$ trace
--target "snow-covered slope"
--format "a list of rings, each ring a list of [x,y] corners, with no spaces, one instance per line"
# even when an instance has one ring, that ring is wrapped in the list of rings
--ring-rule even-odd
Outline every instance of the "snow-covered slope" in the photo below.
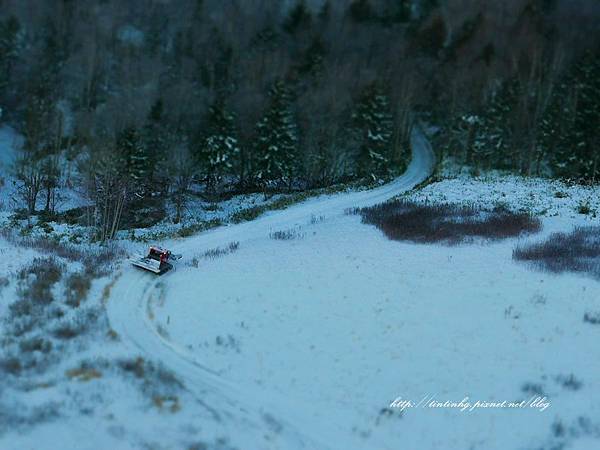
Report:
[[[176,302],[181,293],[168,279],[160,280],[127,267],[114,289],[107,307],[111,325],[131,346],[161,361],[183,379],[187,388],[199,399],[230,419],[226,422],[212,424],[217,430],[224,427],[237,445],[253,442],[252,448],[261,448],[273,440],[279,448],[312,448],[316,449],[337,448],[332,444],[341,434],[339,429],[316,416],[307,419],[307,411],[290,404],[270,386],[256,386],[254,382],[244,383],[222,375],[208,364],[201,355],[196,355],[177,343],[165,338],[156,327],[149,312],[150,304],[157,295],[162,285],[166,287],[161,301],[167,304]],[[314,217],[343,217],[345,208],[375,204],[410,189],[428,177],[434,167],[434,155],[424,135],[418,129],[412,136],[413,158],[405,174],[389,184],[370,191],[320,197],[280,212],[273,212],[254,221],[234,226],[220,228],[184,241],[167,244],[172,248],[186,255],[182,267],[196,255],[214,247],[225,246],[234,240],[245,246],[252,242],[268,239],[269,231],[307,224]],[[203,281],[197,277],[203,273],[182,269],[177,274],[181,286],[190,285],[200,288]],[[275,427],[277,433],[265,432]],[[249,381],[256,376],[248,373]],[[278,339],[275,331],[271,339]],[[229,283],[237,283],[234,278]]]
[[[0,429],[0,448],[52,450],[59,434],[62,449],[147,448],[378,450],[402,448],[424,450],[464,448],[494,450],[570,448],[594,449],[600,441],[600,409],[594,400],[599,394],[600,351],[596,343],[600,326],[583,320],[585,313],[600,313],[600,282],[578,275],[542,273],[512,259],[512,251],[519,242],[538,240],[555,231],[570,231],[573,226],[598,223],[593,214],[578,214],[577,205],[588,200],[593,211],[599,190],[517,177],[443,179],[416,191],[406,192],[431,171],[434,157],[424,136],[417,130],[413,136],[414,159],[405,176],[376,190],[319,197],[240,225],[218,228],[187,239],[160,243],[185,255],[175,271],[160,278],[124,265],[111,290],[99,283],[92,288],[86,307],[106,306],[109,322],[99,320],[97,335],[72,343],[82,350],[66,354],[31,391],[3,390],[0,416],[30,421],[12,430]],[[514,210],[528,210],[541,217],[545,229],[537,235],[491,243],[466,244],[458,246],[422,245],[389,241],[377,228],[361,224],[359,216],[343,214],[345,209],[377,203],[400,194],[417,201],[462,202],[492,209],[500,203]],[[438,401],[525,401],[539,396],[546,403],[534,408],[479,408],[469,412],[451,408],[389,408],[396,397],[416,402],[429,396]],[[38,253],[15,252],[10,243],[1,241],[0,251],[18,254],[15,264],[4,262],[0,267],[12,271]],[[73,378],[68,372],[84,364],[100,374],[89,380]],[[15,282],[0,292],[2,301],[14,296]],[[23,414],[5,408],[11,405],[25,405]],[[43,415],[54,410],[58,416]]]
[[[503,175],[499,174],[477,177],[460,174],[427,185],[423,189],[410,194],[411,200],[439,203],[455,203],[485,208],[506,206],[516,211],[523,211],[543,217],[560,217],[570,220],[579,221],[583,224],[591,224],[597,221],[597,215],[600,211],[600,187],[571,184],[558,180],[537,178],[533,177],[529,178],[512,175]],[[581,206],[586,206],[587,214],[581,214]]]
[[[422,134],[413,135],[414,160],[403,178],[373,191],[319,198],[238,226],[220,228],[187,240],[166,243],[186,257],[175,273],[162,278],[125,269],[108,304],[110,322],[131,348],[160,360],[183,380],[190,394],[229,418],[219,423],[203,415],[203,427],[208,439],[223,433],[234,447],[297,449],[432,449],[451,448],[496,449],[548,448],[594,442],[600,437],[599,409],[593,399],[600,390],[597,379],[600,353],[593,343],[598,329],[582,320],[584,312],[599,310],[600,287],[597,281],[579,276],[543,274],[512,260],[512,250],[521,239],[540,239],[536,236],[488,244],[451,247],[400,243],[387,240],[376,228],[364,226],[356,216],[343,215],[344,208],[374,204],[401,193],[423,179],[432,167],[432,154]],[[417,402],[426,395],[440,401],[526,401],[539,394],[549,406],[517,409],[482,408],[467,413],[452,409],[389,409],[389,403],[397,397]],[[436,195],[457,199],[478,189],[465,180],[457,183],[449,180],[409,195],[417,199]],[[544,218],[544,237],[551,231],[566,230],[586,220],[571,215],[572,208],[555,207],[552,216]],[[520,210],[519,198],[531,198],[531,188],[515,179],[514,192],[505,201]],[[216,259],[202,258],[206,250],[227,245],[239,241],[239,250]],[[287,241],[272,238],[278,230],[290,237]],[[496,187],[493,183],[481,183],[482,192]],[[538,193],[544,203],[554,192]],[[496,202],[491,194],[489,204],[480,206],[493,207]]]

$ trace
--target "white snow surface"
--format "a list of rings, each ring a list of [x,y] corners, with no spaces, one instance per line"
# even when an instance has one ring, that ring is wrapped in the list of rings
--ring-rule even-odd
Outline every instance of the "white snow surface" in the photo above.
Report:
[[[243,247],[263,243],[270,245],[278,243],[268,239],[270,230],[288,228],[309,223],[313,216],[343,217],[345,208],[368,205],[383,201],[412,187],[425,179],[433,169],[434,155],[423,134],[415,133],[413,137],[413,159],[405,174],[392,183],[371,191],[320,197],[280,212],[270,213],[254,221],[234,226],[219,228],[182,242],[165,243],[169,248],[186,254],[178,271],[168,278],[158,279],[127,269],[115,287],[107,306],[110,322],[115,330],[135,347],[156,357],[177,373],[192,393],[231,418],[227,425],[233,444],[243,447],[243,443],[254,442],[253,448],[266,447],[264,426],[281,430],[274,436],[268,432],[266,439],[275,440],[282,448],[331,448],[332,443],[343,435],[336,424],[327,423],[314,409],[308,410],[294,406],[293,396],[288,400],[268,383],[263,386],[256,382],[259,373],[245,372],[242,380],[223,374],[219,367],[214,367],[201,355],[187,349],[190,344],[170,340],[157,331],[158,324],[150,319],[154,314],[149,312],[160,284],[164,283],[164,296],[159,301],[170,306],[174,298],[184,300],[187,290],[173,289],[173,286],[190,287],[203,293],[205,271],[185,270],[185,265],[198,253],[236,241]],[[252,286],[235,279],[230,279],[216,290],[223,291],[229,285],[251,290]],[[275,322],[269,340],[281,339],[285,342],[285,336],[278,337],[280,330]],[[251,350],[253,360],[261,362],[263,350],[257,349]],[[255,279],[268,288],[269,280],[261,276]],[[229,317],[237,323],[244,322],[244,315]],[[223,310],[212,326],[225,319]],[[289,336],[302,341],[303,337],[292,331]],[[223,329],[225,345],[228,345],[227,329]],[[337,413],[329,408],[322,412],[328,415]],[[170,311],[163,318],[169,322],[168,334],[170,328]],[[255,305],[259,311],[269,308],[265,305]],[[218,337],[210,335],[210,341],[213,345]],[[282,293],[274,289],[273,293],[278,299]],[[201,330],[197,329],[198,336],[208,337]],[[206,303],[201,309],[205,311],[210,304]],[[251,271],[255,263],[250,263],[248,267]],[[272,417],[276,424],[264,417]],[[356,435],[349,430],[349,437]],[[236,278],[235,271],[229,272]],[[288,311],[294,315],[294,308]],[[261,259],[262,251],[256,258]]]
[[[147,361],[158,361],[182,381],[181,409],[173,413],[157,409],[125,379],[104,368],[100,379],[32,391],[26,401],[30,406],[50,399],[65,403],[72,413],[29,429],[0,434],[0,449],[54,449],[60,435],[60,449],[193,448],[190,443],[204,443],[208,449],[423,450],[448,449],[600,449],[600,379],[600,347],[596,346],[600,326],[583,322],[584,313],[600,311],[600,283],[581,275],[544,273],[512,260],[512,249],[519,243],[542,239],[555,231],[570,231],[574,226],[598,224],[594,216],[577,213],[577,205],[586,200],[595,210],[598,190],[514,177],[479,179],[463,176],[433,183],[418,191],[406,192],[426,178],[433,168],[433,154],[425,137],[418,130],[412,135],[413,159],[406,173],[394,182],[374,190],[319,197],[250,222],[217,228],[193,237],[159,243],[184,256],[176,270],[160,278],[124,265],[105,305],[110,325],[120,339],[111,345],[90,345],[61,365],[63,372],[81,358],[96,362],[140,355]],[[540,234],[496,242],[454,246],[413,244],[387,240],[377,228],[361,224],[359,216],[343,214],[345,209],[376,204],[398,195],[419,201],[462,202],[492,209],[501,202],[515,210],[528,210],[542,217],[544,228]],[[386,409],[398,397],[416,402],[429,395],[441,400],[527,401],[538,391],[550,401],[548,409],[478,409],[471,411],[432,408]],[[226,246],[237,241],[240,248],[216,258],[204,258],[205,251]],[[271,239],[274,232],[291,230],[292,240]],[[100,297],[100,287],[95,287],[88,302]],[[29,256],[24,249],[16,264]],[[0,262],[0,270],[9,270],[6,262]],[[82,405],[95,405],[91,413]],[[564,383],[572,376],[577,383]]]
[[[538,178],[526,178],[513,175],[495,174],[491,176],[474,177],[464,174],[459,174],[426,186],[417,192],[411,193],[410,198],[419,202],[450,203],[466,205],[471,205],[482,208],[505,206],[513,210],[529,212],[537,216],[548,217],[558,217],[580,222],[584,224],[598,223],[597,215],[600,211],[600,188],[596,186],[587,186],[575,184],[569,184],[562,181]],[[582,205],[586,205],[590,210],[590,214],[581,214],[578,209]]]
[[[126,270],[107,305],[111,324],[131,347],[158,358],[182,378],[191,393],[229,417],[226,432],[234,446],[255,448],[364,449],[427,449],[450,448],[519,449],[557,440],[551,429],[557,420],[570,430],[565,442],[576,442],[571,433],[597,438],[597,422],[586,433],[578,429],[578,417],[598,418],[599,409],[592,399],[598,391],[599,350],[590,343],[598,330],[582,322],[584,311],[596,309],[600,291],[597,281],[575,275],[546,275],[511,261],[512,250],[519,238],[492,244],[451,247],[390,242],[375,228],[362,225],[358,217],[343,215],[344,208],[376,204],[405,191],[424,179],[431,169],[432,154],[422,134],[413,135],[414,160],[404,176],[391,184],[372,191],[318,198],[242,225],[220,228],[187,240],[164,243],[185,256],[176,272],[160,279]],[[469,413],[440,409],[385,413],[385,409],[397,396],[416,401],[429,394],[440,400],[528,400],[531,394],[526,386],[539,386],[553,403],[548,410],[480,410]],[[544,220],[546,234],[582,222],[568,215]],[[240,250],[216,260],[201,259],[206,250],[227,245],[239,241]],[[555,380],[573,374],[586,388],[571,392]],[[299,239],[287,241],[268,239],[271,232],[294,229]],[[448,197],[469,193],[462,181],[448,188]],[[509,183],[518,191],[530,192],[515,179]],[[197,269],[189,264],[195,256],[201,261]],[[507,203],[520,196],[510,195]]]

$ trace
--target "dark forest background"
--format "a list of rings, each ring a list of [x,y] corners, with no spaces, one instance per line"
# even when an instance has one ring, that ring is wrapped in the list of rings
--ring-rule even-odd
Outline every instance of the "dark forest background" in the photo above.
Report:
[[[436,127],[435,145],[442,155],[477,169],[501,168],[527,175],[556,176],[594,182],[599,176],[600,40],[600,3],[596,0],[340,0],[336,1],[216,0],[0,0],[0,104],[4,120],[15,127],[26,137],[16,169],[29,211],[34,212],[41,196],[46,209],[52,209],[52,196],[61,176],[59,159],[65,155],[80,165],[81,184],[99,206],[122,208],[129,200],[159,194],[184,194],[192,182],[201,182],[216,196],[229,192],[305,189],[354,180],[384,179],[404,170],[409,152],[409,134],[417,118]]]

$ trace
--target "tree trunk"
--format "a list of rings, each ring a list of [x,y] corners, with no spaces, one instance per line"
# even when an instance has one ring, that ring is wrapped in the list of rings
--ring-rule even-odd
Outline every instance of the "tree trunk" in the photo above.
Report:
[[[50,185],[48,184],[46,187],[46,202],[44,210],[46,213],[50,213],[51,211],[51,199],[52,189]]]

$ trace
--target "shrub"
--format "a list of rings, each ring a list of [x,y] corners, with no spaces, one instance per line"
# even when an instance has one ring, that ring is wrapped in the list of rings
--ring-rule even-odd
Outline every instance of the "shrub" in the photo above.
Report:
[[[53,284],[60,280],[64,266],[57,262],[54,257],[49,257],[47,258],[35,258],[31,264],[21,269],[18,275],[19,279],[26,279],[28,275],[33,274],[38,278],[43,278],[50,283]]]
[[[83,332],[83,327],[80,323],[76,323],[73,321],[65,321],[56,327],[53,332],[54,337],[58,339],[65,340],[69,340],[75,338]]]
[[[86,297],[91,285],[91,278],[89,274],[83,273],[73,273],[67,278],[65,290],[66,303],[73,307],[78,307]]]
[[[33,315],[35,310],[38,309],[37,305],[32,302],[28,299],[18,299],[9,305],[9,311],[12,318],[24,317]]]
[[[568,271],[586,273],[600,278],[600,227],[577,227],[570,233],[553,233],[544,242],[527,245],[521,245],[513,250],[513,259],[532,263],[541,269],[557,273]]]
[[[39,222],[39,227],[47,234],[53,233],[54,229],[48,222],[41,222],[40,224]]]
[[[562,385],[564,389],[575,391],[579,390],[583,384],[580,380],[576,379],[574,375],[570,374],[569,376],[558,376],[555,378],[556,382]]]
[[[20,360],[14,356],[0,359],[0,369],[9,374],[14,375],[19,375],[23,368]]]
[[[106,266],[112,263],[117,259],[125,255],[125,251],[115,245],[104,247],[97,249],[84,249],[78,248],[72,245],[67,245],[55,240],[44,238],[35,238],[29,237],[17,239],[12,233],[4,232],[6,239],[20,246],[37,250],[43,253],[75,262],[80,262],[84,264],[87,273],[94,276],[100,276],[104,274]]]
[[[591,313],[587,311],[584,315],[584,322],[590,323],[591,324],[596,325],[600,324],[600,312]]]
[[[311,214],[310,224],[313,225],[315,225],[324,221],[325,220],[325,216],[321,215],[317,216],[313,214]]]
[[[15,320],[14,318],[11,322],[11,330],[12,336],[16,337],[20,337],[29,332],[32,331],[37,324],[36,320],[29,316]]]
[[[188,237],[200,232],[219,226],[222,222],[218,219],[212,219],[212,220],[200,222],[180,228],[176,234],[180,237]]]
[[[239,246],[239,241],[234,241],[229,243],[225,248],[217,247],[206,251],[202,254],[201,258],[208,259],[213,259],[227,255],[232,253],[238,250]],[[195,256],[188,265],[197,268],[199,264],[199,257]]]
[[[233,349],[238,353],[240,353],[240,344],[239,340],[232,335],[228,333],[227,337],[217,336],[216,335],[215,342],[216,345],[225,348],[229,348]]]
[[[119,340],[119,336],[117,332],[115,330],[111,329],[109,329],[106,334],[108,338],[114,341],[115,341]]]
[[[541,230],[541,222],[527,213],[517,213],[509,211],[504,208],[496,208],[492,211],[481,211],[471,206],[464,206],[452,204],[441,204],[435,205],[419,203],[400,199],[355,211],[362,216],[363,223],[372,224],[381,229],[388,238],[395,240],[402,240],[422,243],[443,242],[449,244],[457,244],[473,238],[479,238],[495,240],[518,236],[523,233],[532,233]]]
[[[53,257],[58,257],[66,259],[70,261],[82,261],[84,257],[84,253],[80,250],[70,245],[64,245],[59,242],[58,241],[46,238],[30,238],[21,239],[18,243],[20,245],[27,248],[32,248],[38,250],[43,253],[53,255]]]
[[[221,209],[218,204],[219,203],[209,203],[211,204],[204,205],[203,208],[206,211],[212,211],[210,212],[218,211]]]
[[[52,286],[60,280],[64,269],[64,265],[58,263],[53,256],[48,258],[35,258],[31,264],[21,269],[18,275],[20,282],[18,291],[19,295],[22,299],[45,304],[52,302],[53,298],[51,291]],[[33,280],[30,275],[34,276]]]
[[[118,361],[118,365],[124,372],[132,374],[135,378],[141,380],[146,388],[151,388],[154,392],[161,388],[166,388],[170,389],[183,387],[183,385],[172,372],[165,368],[160,364],[154,364],[145,360],[140,357],[133,359],[123,359]]]
[[[54,221],[60,223],[65,223],[73,225],[86,225],[86,218],[89,214],[89,207],[76,207],[78,208],[73,208],[60,213],[57,213],[54,218]]]
[[[538,396],[542,396],[542,397],[546,395],[544,392],[543,386],[540,384],[527,382],[522,385],[521,390],[523,392],[529,394]]]
[[[238,240],[233,242],[229,243],[227,247],[223,248],[219,248],[219,247],[209,250],[204,253],[204,258],[211,258],[211,259],[226,255],[235,252],[239,248],[239,244]]]
[[[247,221],[253,220],[258,217],[269,209],[265,206],[257,206],[255,207],[247,208],[236,212],[230,217],[231,222],[235,224]]]
[[[89,363],[84,362],[79,367],[72,369],[66,371],[66,376],[71,379],[74,379],[81,382],[85,382],[102,377],[102,373],[94,367],[91,367]]]
[[[272,232],[269,233],[269,238],[277,240],[287,240],[300,239],[304,238],[305,234],[300,231],[300,229],[294,228],[293,229],[283,230]]]
[[[145,373],[145,362],[143,358],[137,357],[135,360],[129,359],[119,361],[119,365],[121,369],[134,375],[138,378],[143,378]]]
[[[59,412],[60,408],[60,404],[52,401],[43,404],[39,406],[34,407],[32,412],[30,413],[25,422],[26,424],[31,426],[45,422],[49,421],[54,420],[60,416]]]
[[[168,395],[155,395],[153,398],[153,403],[160,411],[167,410],[172,413],[178,412],[181,408],[178,396]]]
[[[120,276],[120,274],[115,277],[108,283],[105,285],[102,291],[102,296],[101,298],[103,303],[106,304],[107,301],[110,296],[111,291]]]
[[[228,254],[228,250],[226,249],[220,248],[219,247],[205,251],[203,255],[204,258],[210,259],[214,259],[224,255]]]
[[[49,353],[52,348],[52,342],[48,340],[44,339],[40,337],[36,337],[20,341],[19,346],[21,352],[32,352],[37,351],[43,353]]]
[[[579,214],[588,215],[592,213],[592,210],[588,202],[581,202],[577,207],[577,211]]]
[[[566,432],[566,428],[563,424],[559,419],[555,419],[555,420],[551,426],[553,436],[558,438],[564,436]]]
[[[108,245],[110,246],[100,248],[95,250],[89,250],[84,253],[81,261],[83,262],[85,269],[85,274],[93,278],[105,276],[111,273],[110,267],[117,259],[122,258],[126,254],[125,250],[115,245]]]

